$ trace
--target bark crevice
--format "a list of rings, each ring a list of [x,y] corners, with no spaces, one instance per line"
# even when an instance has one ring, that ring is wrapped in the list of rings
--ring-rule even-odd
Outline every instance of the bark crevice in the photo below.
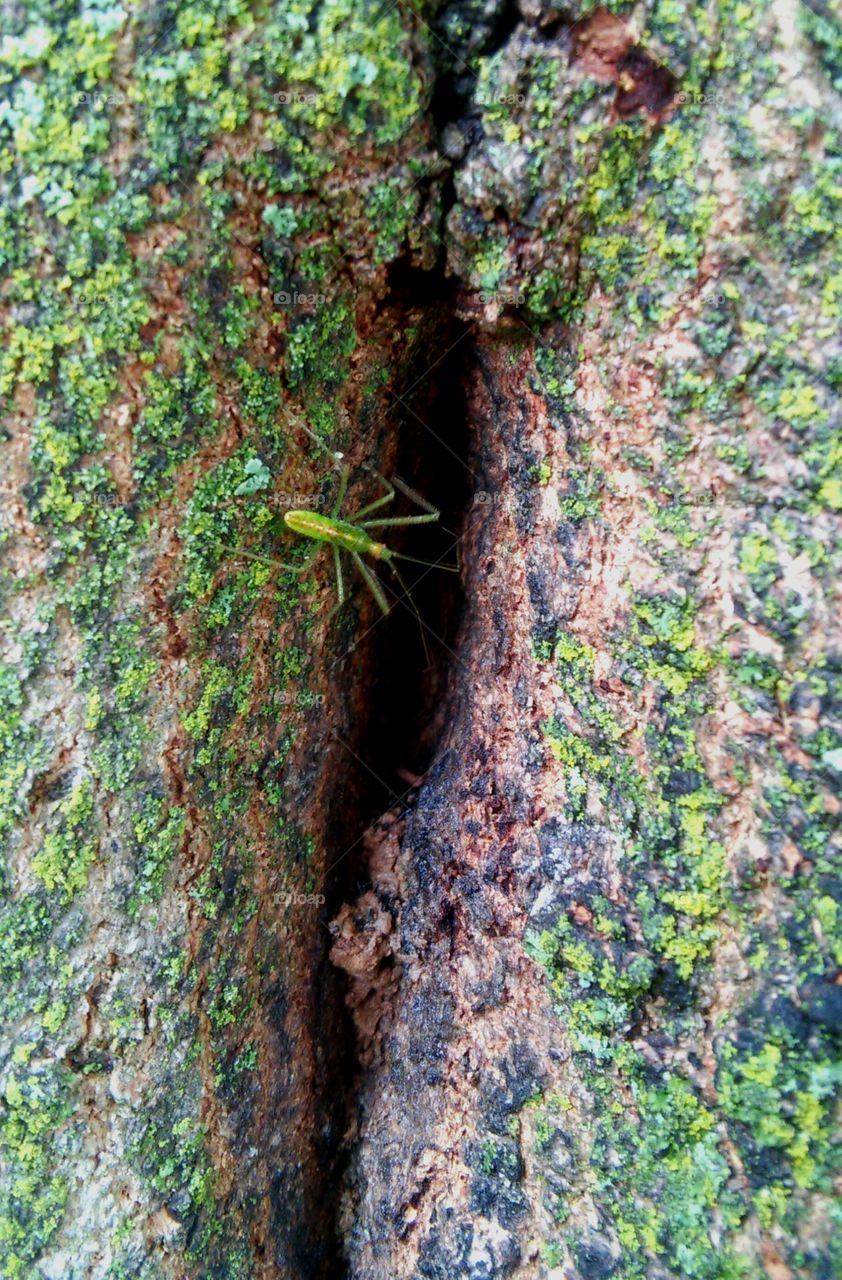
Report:
[[[392,608],[384,618],[355,582],[356,631],[332,635],[336,676],[348,686],[345,715],[327,730],[339,740],[342,768],[335,773],[332,799],[326,803],[323,921],[330,923],[334,955],[323,952],[315,1006],[335,1012],[314,1030],[322,1045],[324,1069],[322,1091],[327,1111],[345,1116],[344,1136],[336,1132],[330,1144],[334,1156],[325,1162],[320,1217],[340,1218],[342,1177],[356,1138],[359,1101],[372,1060],[374,1037],[364,1033],[366,1018],[376,1027],[389,1019],[400,976],[389,946],[376,944],[362,958],[354,948],[344,954],[341,935],[349,913],[365,912],[375,901],[371,886],[382,877],[383,840],[393,848],[440,742],[454,669],[464,601],[458,564],[466,512],[476,500],[474,477],[467,459],[471,442],[465,390],[474,356],[471,328],[459,315],[459,294],[440,264],[430,272],[418,268],[406,257],[396,261],[389,272],[389,290],[373,323],[384,341],[396,334],[404,349],[396,354],[398,372],[378,421],[359,421],[358,428],[385,476],[399,475],[441,513],[437,523],[384,529],[376,532],[392,549],[425,562],[400,561],[401,584],[382,567],[377,571]],[[418,508],[398,493],[389,515],[418,514]],[[344,1263],[337,1254],[324,1274],[344,1276]]]

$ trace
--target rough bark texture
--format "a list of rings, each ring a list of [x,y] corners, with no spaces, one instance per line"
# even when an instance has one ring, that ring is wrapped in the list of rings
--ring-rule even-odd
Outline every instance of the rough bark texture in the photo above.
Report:
[[[413,8],[347,0],[116,4],[31,0],[4,4],[0,62],[4,607],[0,786],[5,863],[0,929],[0,1276],[57,1280],[581,1278],[830,1278],[842,1267],[836,1103],[842,1011],[838,811],[840,747],[838,593],[842,259],[842,35],[831,4],[652,1],[595,8],[472,0]],[[433,638],[427,665],[404,602],[385,620],[360,590],[337,613],[329,555],[300,575],[249,557],[305,558],[278,514],[332,503],[338,475],[300,423],[347,455],[351,511],[378,496],[372,466],[406,475],[458,535],[463,595],[448,574],[418,570],[412,592]],[[452,561],[454,538],[424,527],[383,533],[413,556]]]

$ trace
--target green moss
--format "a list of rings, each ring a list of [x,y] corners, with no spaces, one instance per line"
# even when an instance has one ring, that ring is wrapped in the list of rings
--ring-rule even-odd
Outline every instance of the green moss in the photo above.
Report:
[[[731,1170],[719,1146],[716,1114],[704,1105],[689,1081],[672,1072],[662,1072],[656,1084],[648,1078],[645,1064],[628,1043],[629,1029],[640,1020],[656,976],[656,967],[646,955],[632,953],[619,969],[611,944],[584,934],[564,919],[555,930],[530,939],[531,954],[549,971],[573,1045],[585,1066],[585,1075],[593,1096],[588,1159],[603,1210],[609,1211],[622,1251],[622,1275],[644,1277],[651,1254],[670,1263],[679,1274],[695,1277],[732,1277],[743,1274],[733,1250],[727,1246],[713,1255],[709,1237],[711,1212],[716,1207],[733,1226],[741,1216],[734,1197],[727,1189]],[[631,1100],[631,1108],[617,1103],[620,1093]]]
[[[40,666],[39,643],[34,635],[22,637],[22,661],[14,667],[6,664],[0,664],[0,839],[3,845],[26,811],[22,788],[23,781],[29,771],[35,772],[46,763],[47,753],[45,744],[40,742],[34,729],[24,718],[25,689],[23,675],[31,675]]]
[[[573,466],[568,471],[566,477],[567,485],[558,505],[562,514],[573,521],[578,521],[595,518],[599,513],[601,504],[600,500],[604,478],[599,470]]]
[[[100,834],[93,796],[109,805],[119,852],[110,914],[142,918],[166,887],[168,871],[195,823],[207,833],[215,854],[193,885],[208,930],[201,951],[214,973],[209,987],[211,1075],[221,1092],[253,1070],[256,1056],[245,1035],[256,993],[237,970],[242,930],[255,911],[251,845],[240,840],[245,805],[264,805],[268,838],[286,875],[315,861],[291,811],[283,762],[293,740],[276,692],[307,706],[307,640],[313,584],[235,558],[239,547],[278,553],[277,508],[236,494],[248,458],[260,457],[272,481],[261,493],[310,491],[313,474],[278,424],[291,383],[316,429],[333,430],[356,342],[353,301],[337,288],[336,233],[351,256],[379,228],[374,261],[387,260],[403,245],[420,201],[418,164],[402,154],[421,101],[422,81],[409,56],[401,12],[331,0],[317,11],[300,1],[266,14],[236,0],[130,12],[33,2],[0,44],[0,171],[4,186],[0,251],[10,323],[0,362],[0,392],[7,410],[17,384],[34,400],[26,505],[48,551],[47,582],[4,577],[4,587],[45,591],[49,614],[22,643],[24,658],[0,678],[0,836],[8,835],[26,812],[23,783],[51,766],[53,747],[28,723],[30,682],[55,668],[56,612],[71,633],[90,776],[53,809],[32,866],[39,888],[0,907],[4,1014],[27,1015],[49,1045],[78,997],[50,937],[75,946],[73,899],[84,887]],[[184,1047],[195,1046],[196,1030],[178,1010],[179,985],[160,1022],[178,1069],[156,1061],[155,1124],[133,1147],[148,1186],[197,1226],[188,1253],[209,1274],[245,1277],[247,1250],[234,1228],[223,1233],[195,1097],[184,1082]],[[188,795],[182,798],[159,766],[151,735],[161,732],[160,661],[165,645],[187,642],[186,669],[202,673],[200,688],[176,707],[196,748],[183,759]],[[57,1177],[31,1212],[26,1247],[4,1219],[5,1274],[27,1275],[59,1213],[64,1189]],[[296,614],[302,648],[269,647],[266,702],[254,698],[250,621],[258,605],[278,624]],[[312,314],[278,312],[242,273],[245,242],[268,266],[270,291],[316,288],[328,301]],[[377,182],[355,184],[350,208],[345,180],[322,183],[323,200],[313,200],[314,179],[347,163],[346,136],[370,140],[382,161]],[[136,1033],[135,1015],[115,997],[109,1011],[114,1053]],[[241,226],[243,184],[266,200],[267,213],[257,237]],[[141,1274],[128,1237],[113,1274]],[[183,567],[172,516],[193,492],[183,527]],[[130,77],[115,63],[119,40],[134,51]],[[232,406],[243,447],[229,450]],[[253,129],[274,149],[248,146]]]
[[[832,85],[838,92],[842,92],[842,35],[837,24],[832,21],[830,12],[815,11],[805,5],[798,12],[798,27],[805,32],[816,49]]]
[[[686,979],[706,960],[718,935],[717,921],[727,902],[724,848],[711,829],[721,801],[706,779],[692,724],[704,707],[704,682],[715,665],[714,657],[696,645],[692,601],[678,596],[646,596],[635,600],[633,632],[616,643],[617,655],[631,675],[636,671],[662,693],[662,712],[647,735],[648,774],[642,773],[635,757],[622,748],[627,731],[592,688],[593,658],[571,638],[563,635],[558,643],[559,681],[576,709],[578,726],[556,717],[544,724],[552,753],[565,767],[566,817],[580,822],[593,812],[593,787],[607,811],[622,818],[622,856],[638,868],[653,867],[662,881],[656,898],[645,885],[638,890],[636,901],[646,942]]]
[[[593,1100],[588,1158],[603,1208],[609,1207],[622,1252],[622,1275],[645,1276],[650,1254],[669,1262],[681,1275],[718,1278],[752,1274],[750,1261],[725,1240],[711,1250],[712,1211],[728,1231],[739,1226],[758,1205],[767,1223],[780,1222],[792,1231],[796,1211],[788,1187],[829,1190],[839,1154],[834,1144],[833,1103],[839,1084],[839,1063],[811,1050],[782,1023],[772,1039],[755,1050],[739,1048],[729,1039],[722,1049],[715,1107],[703,1102],[692,1083],[672,1070],[653,1074],[628,1040],[629,1027],[640,1022],[656,976],[652,964],[638,954],[618,967],[610,944],[563,919],[556,929],[530,939],[531,954],[548,970]],[[749,1199],[734,1185],[722,1142],[724,1127],[740,1151],[749,1184]],[[779,1152],[788,1163],[777,1166],[759,1158],[759,1150]],[[632,1109],[615,1101],[621,1095],[632,1100]]]
[[[0,989],[0,1003],[7,1019],[26,1010],[28,996],[35,997],[28,989],[27,976],[38,974],[38,961],[44,952],[52,924],[51,913],[40,896],[28,895],[16,903],[6,902],[0,908],[0,942],[2,946],[2,958],[0,962],[0,976],[4,980]],[[38,990],[38,977],[32,985]]]
[[[833,1176],[840,1168],[840,1155],[834,1129],[834,1104],[842,1077],[842,1065],[832,1056],[814,1055],[782,1028],[778,1030],[776,1039],[769,1040],[754,1052],[738,1052],[732,1043],[726,1047],[716,1084],[723,1113],[736,1123],[735,1133],[752,1166],[757,1148],[777,1150],[785,1156],[791,1174],[783,1164],[779,1172],[784,1186],[791,1178],[797,1187],[832,1191]],[[767,1195],[767,1212],[771,1213],[772,1203]]]
[[[130,914],[135,913],[143,902],[158,900],[163,892],[166,873],[183,841],[187,815],[182,807],[169,808],[157,797],[145,796],[132,815],[132,827],[139,851],[138,877],[133,889],[133,897],[128,908]]]
[[[681,88],[703,87],[713,102],[689,101],[637,152],[633,173],[608,151],[591,168],[587,196],[602,221],[583,225],[584,296],[596,280],[602,289],[591,304],[575,299],[614,357],[636,363],[640,353],[631,325],[649,331],[672,314],[688,342],[658,367],[662,399],[652,403],[653,447],[625,453],[652,517],[635,568],[673,585],[630,597],[628,615],[601,641],[598,688],[592,655],[572,635],[559,637],[557,679],[564,695],[543,726],[550,750],[563,765],[564,803],[550,837],[579,856],[586,840],[589,883],[555,884],[559,921],[529,942],[548,972],[573,1049],[570,1073],[590,1102],[580,1105],[581,1158],[548,1208],[561,1224],[591,1196],[619,1255],[616,1275],[645,1276],[658,1267],[686,1276],[753,1276],[763,1268],[757,1226],[796,1274],[831,1273],[839,1257],[835,1241],[803,1236],[803,1222],[826,1219],[840,1156],[833,1140],[833,1094],[838,1091],[838,1050],[828,980],[838,969],[840,903],[832,865],[838,675],[833,663],[813,658],[822,641],[820,600],[836,545],[828,516],[839,504],[838,372],[834,346],[839,298],[839,156],[827,109],[790,110],[780,99],[776,26],[766,7],[722,1],[717,20],[730,36],[715,45],[710,17],[666,1],[649,6],[647,27],[663,48],[693,54]],[[707,286],[699,268],[710,252],[714,189],[705,164],[705,140],[713,126],[727,142],[746,223],[733,239],[716,240],[722,264]],[[593,425],[575,402],[570,368],[543,347],[536,358],[546,398],[574,464],[585,473]],[[725,551],[736,619],[728,626],[695,593],[700,567]],[[726,974],[735,947],[747,961],[713,1027],[704,993],[707,968],[722,939]],[[785,131],[795,130],[802,150],[795,182],[755,184],[751,169],[773,172]],[[708,716],[737,704],[746,710],[731,735],[713,726],[721,751],[717,775],[707,776]],[[725,510],[696,491],[692,478],[711,458],[724,464]],[[563,507],[565,521],[601,520],[600,483],[581,508]],[[802,15],[832,73],[833,44],[819,15]],[[555,1258],[577,1253],[581,1239],[563,1224]],[[752,846],[719,816],[732,798]],[[758,104],[781,132],[755,132]],[[702,1066],[716,1058],[716,1085],[701,1089]],[[613,374],[588,350],[604,382],[609,411]],[[755,630],[775,640],[774,658],[762,655]],[[775,301],[785,292],[794,305],[783,319]],[[549,645],[543,634],[536,654],[547,662]]]
[[[695,602],[687,592],[638,595],[610,642],[626,691],[653,689],[645,773],[625,750],[629,728],[616,708],[609,710],[594,685],[594,654],[573,636],[559,635],[557,679],[572,707],[544,724],[553,754],[565,765],[566,817],[579,824],[609,813],[617,864],[629,897],[586,901],[593,918],[583,925],[578,910],[528,942],[551,978],[579,1073],[590,1091],[595,1138],[587,1157],[600,1205],[610,1205],[623,1276],[644,1276],[652,1254],[682,1275],[720,1278],[753,1274],[754,1261],[738,1231],[752,1212],[794,1243],[806,1193],[827,1194],[839,1159],[833,1139],[833,1098],[838,1090],[838,1062],[829,1028],[798,1026],[798,1013],[776,1016],[777,994],[795,980],[822,1013],[822,985],[842,954],[837,897],[829,892],[827,784],[821,761],[836,738],[806,721],[798,746],[816,762],[815,770],[785,762],[774,746],[764,746],[764,762],[777,765],[778,783],[755,806],[771,849],[797,832],[798,847],[809,861],[801,877],[782,876],[780,890],[790,899],[768,927],[757,925],[751,881],[734,885],[715,823],[722,800],[707,780],[696,740],[698,718],[706,712],[709,681],[733,681],[733,692],[755,710],[808,692],[830,710],[837,683],[822,659],[818,667],[781,666],[746,648],[732,656],[699,645]],[[634,1034],[641,1026],[658,1026],[671,1042],[691,1043],[695,993],[725,917],[746,934],[743,945],[769,994],[723,1018],[715,1103],[677,1069],[660,1070],[657,1085]],[[759,592],[775,580],[781,549],[805,554],[820,573],[823,551],[803,538],[796,519],[779,515],[738,541],[741,569]],[[743,1190],[733,1185],[723,1137],[739,1151],[748,1181]],[[555,1214],[560,1223],[589,1183],[581,1181],[559,1196]],[[730,777],[748,783],[750,750],[734,761]],[[793,1265],[816,1266],[816,1255],[791,1244]],[[662,559],[669,552],[654,538],[652,553]],[[712,1250],[713,1218],[721,1234]],[[615,1100],[633,1098],[631,1112]]]
[[[661,129],[647,150],[647,127],[641,118],[618,124],[606,139],[578,203],[586,216],[578,296],[585,299],[597,281],[604,289],[625,299],[625,312],[637,327],[646,328],[660,315],[655,300],[664,289],[664,280],[686,281],[696,275],[715,208],[709,175],[699,163],[700,141],[706,127],[703,111],[683,108]]]
[[[93,788],[90,779],[84,778],[77,782],[67,799],[61,802],[58,809],[60,817],[58,828],[46,834],[41,848],[32,859],[32,871],[50,892],[58,891],[65,900],[69,900],[85,888],[90,867],[96,855],[98,843],[91,831],[94,814]]]
[[[330,403],[331,394],[345,381],[348,371],[347,361],[356,346],[356,334],[352,309],[347,299],[340,299],[320,307],[313,317],[302,319],[289,334],[287,354],[290,386],[294,388],[303,385],[318,388],[318,398],[309,403],[309,417],[314,429],[329,431],[336,425]]]
[[[205,922],[201,949],[211,1077],[220,1091],[248,1078],[256,1060],[248,1022],[256,995],[238,966],[240,932],[255,910],[245,806],[263,804],[278,864],[290,878],[318,862],[291,814],[284,760],[293,739],[273,695],[307,704],[309,584],[237,558],[239,548],[278,554],[270,495],[314,484],[277,424],[288,384],[318,430],[333,431],[357,341],[348,272],[336,264],[336,228],[350,263],[375,230],[375,265],[417,239],[419,162],[404,159],[425,88],[408,55],[401,12],[330,0],[317,9],[297,0],[264,16],[239,0],[133,11],[53,9],[35,0],[0,50],[2,170],[11,196],[0,217],[10,341],[0,360],[0,388],[24,378],[35,394],[28,509],[48,544],[51,606],[65,609],[82,654],[79,682],[97,792],[122,800],[133,818],[122,834],[137,873],[122,905],[136,915],[159,896],[186,831],[187,801],[176,801],[149,760],[147,733],[163,627],[124,610],[124,593],[148,582],[174,505],[193,493],[181,530],[185,569],[161,608],[188,638],[187,665],[200,679],[178,710],[195,749],[184,758],[190,803],[213,852],[191,889]],[[693,599],[688,590],[630,599],[630,622],[607,641],[628,694],[653,694],[652,735],[627,749],[634,727],[594,685],[594,655],[571,635],[558,637],[557,678],[581,720],[555,709],[546,722],[548,746],[565,768],[567,820],[585,822],[595,801],[616,827],[626,902],[598,896],[591,931],[560,925],[541,946],[575,1039],[577,1062],[592,1065],[596,1118],[591,1170],[611,1208],[629,1276],[661,1256],[682,1276],[738,1274],[729,1246],[713,1251],[707,1228],[717,1212],[725,1237],[750,1202],[766,1223],[792,1221],[802,1190],[826,1185],[827,1056],[822,1042],[816,1073],[782,1033],[722,1058],[722,1105],[715,1106],[675,1071],[648,1074],[629,1039],[643,1013],[678,1037],[692,1024],[670,999],[676,982],[691,1006],[730,896],[716,823],[720,799],[706,777],[695,734],[712,679],[727,678],[746,706],[786,696],[799,664],[781,674],[752,652],[727,661],[699,641]],[[601,86],[585,85],[558,119],[566,70],[539,66],[525,92],[537,129],[492,98],[481,110],[489,138],[525,151],[529,199],[543,189],[556,131],[574,164],[554,185],[561,215],[579,195],[585,218],[580,288],[554,262],[524,282],[503,233],[489,232],[475,245],[476,273],[487,288],[524,287],[539,315],[576,314],[596,281],[642,329],[696,279],[711,227],[711,188],[702,155],[710,118],[690,105],[654,134],[642,120],[617,125],[601,143]],[[694,445],[691,412],[726,428],[716,447],[751,482],[757,465],[728,416],[744,394],[810,473],[793,497],[805,511],[839,507],[832,368],[814,365],[809,332],[797,323],[778,333],[753,277],[737,273],[726,303],[707,306],[691,333],[701,357],[664,380],[676,418],[652,516],[651,554],[701,545],[676,468]],[[133,1150],[148,1185],[196,1227],[189,1250],[207,1274],[245,1275],[242,1248],[213,1205],[215,1188],[182,1051],[196,1033],[180,1021],[175,997],[187,980],[177,946],[165,969],[174,1005],[161,1013],[176,1064],[157,1086]],[[745,943],[755,973],[814,980],[838,953],[838,910],[827,884],[830,825],[822,761],[839,749],[824,731],[799,746],[816,768],[797,767],[772,752],[777,779],[763,794],[765,836],[780,840],[798,815],[799,846],[815,869],[791,886],[781,939],[759,933]],[[40,964],[62,965],[49,937],[84,884],[97,818],[81,796],[65,801],[40,855],[41,886],[0,911],[4,999],[55,1035],[69,1005],[64,976],[46,991]],[[823,154],[813,133],[805,169],[769,246],[787,249],[792,296],[817,297],[823,325],[837,320],[838,157]],[[21,781],[51,763],[25,718],[27,692],[14,672],[2,677],[2,829],[22,817]],[[64,1188],[28,1149],[20,1158],[30,1206],[4,1227],[9,1273],[25,1275],[60,1212]],[[718,7],[725,39],[714,57],[752,102],[762,102],[770,74],[761,14],[729,0]],[[771,526],[742,532],[737,554],[749,591],[768,591],[784,549],[800,548],[798,529]],[[107,153],[122,135],[109,107],[120,22],[138,58],[127,92],[134,148],[116,180]],[[281,313],[239,285],[244,247],[265,262],[270,292],[317,289],[327,300],[318,310]],[[251,623],[258,606],[273,624],[293,618],[303,638],[266,659],[267,696],[254,696]],[[561,498],[564,519],[599,519],[602,477],[589,472],[581,441],[570,439],[576,467]],[[111,475],[113,417],[128,383],[143,399],[132,423],[131,474]],[[727,1126],[754,1177],[750,1200],[735,1207],[713,1121]],[[682,58],[692,14],[665,0],[646,15],[653,36]],[[368,138],[388,161],[348,197],[346,138]],[[760,145],[738,105],[720,116],[738,172]],[[553,408],[570,409],[571,367],[541,347],[537,356]],[[39,1131],[21,1071],[7,1104],[19,1130]],[[735,374],[719,370],[737,336],[764,358]],[[266,198],[260,229],[242,227],[241,184]],[[745,189],[745,206],[764,232],[778,195]],[[816,15],[801,14],[830,69],[835,46]],[[23,669],[32,676],[56,639],[46,618],[48,642],[27,648]],[[763,1186],[750,1163],[754,1146],[779,1162]],[[238,493],[256,456],[270,479],[252,494]],[[506,88],[501,58],[484,60],[482,85]],[[114,999],[114,1040],[131,1035],[131,1011]],[[371,396],[389,379],[380,359],[366,386]],[[706,48],[688,73],[693,85],[707,75]],[[179,315],[164,341],[161,316]],[[635,1106],[618,1116],[619,1089]],[[155,252],[142,246],[154,219]],[[273,149],[249,147],[251,130]],[[776,625],[795,611],[783,600]]]
[[[204,1133],[191,1117],[185,1116],[169,1121],[160,1116],[151,1120],[133,1144],[133,1156],[159,1195],[169,1199],[175,1194],[182,1200],[184,1207],[197,1216],[200,1225],[197,1235],[188,1251],[193,1258],[201,1258],[202,1252],[220,1232],[221,1224],[214,1211],[213,1173],[208,1161],[204,1145]]]
[[[34,1065],[18,1067],[6,1074],[0,1104],[0,1129],[7,1168],[0,1194],[0,1271],[11,1280],[23,1280],[33,1274],[32,1265],[53,1235],[61,1220],[69,1193],[66,1179],[56,1171],[57,1133],[70,1114],[68,1091],[69,1073],[56,1065],[52,1069]]]

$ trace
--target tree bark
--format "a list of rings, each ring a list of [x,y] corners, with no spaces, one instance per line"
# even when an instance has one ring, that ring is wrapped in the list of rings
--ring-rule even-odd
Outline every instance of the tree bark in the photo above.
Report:
[[[55,1280],[210,1277],[375,1280],[828,1277],[840,1268],[838,1095],[842,992],[838,857],[840,739],[838,597],[842,35],[830,4],[646,3],[594,8],[471,0],[416,8],[332,0],[111,8],[39,2],[4,8],[2,68],[4,539],[2,1034],[0,1041],[0,1275]],[[330,547],[313,560],[281,518],[291,508],[331,513],[345,472],[347,519],[383,494],[378,472],[402,477],[440,521],[369,530],[406,561],[371,561],[392,606],[386,617],[349,560],[339,602]],[[388,513],[423,511],[400,486]]]

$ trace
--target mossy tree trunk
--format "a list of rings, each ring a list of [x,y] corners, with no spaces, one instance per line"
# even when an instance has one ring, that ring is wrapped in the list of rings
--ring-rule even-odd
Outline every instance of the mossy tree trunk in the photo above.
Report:
[[[842,1009],[838,819],[840,651],[833,569],[839,552],[842,36],[829,4],[649,1],[596,8],[478,3],[377,5],[364,0],[107,4],[33,0],[5,7],[1,54],[4,468],[3,834],[0,1275],[16,1278],[396,1277],[823,1277],[841,1266],[834,1124]],[[330,556],[312,562],[280,519],[289,507],[331,508],[338,470],[301,424],[345,456],[353,511],[378,496],[371,468],[399,472],[442,511],[442,527],[382,531],[408,554],[460,565],[461,577],[417,567],[412,585],[430,655],[396,581],[388,620],[359,585],[338,612]]]

